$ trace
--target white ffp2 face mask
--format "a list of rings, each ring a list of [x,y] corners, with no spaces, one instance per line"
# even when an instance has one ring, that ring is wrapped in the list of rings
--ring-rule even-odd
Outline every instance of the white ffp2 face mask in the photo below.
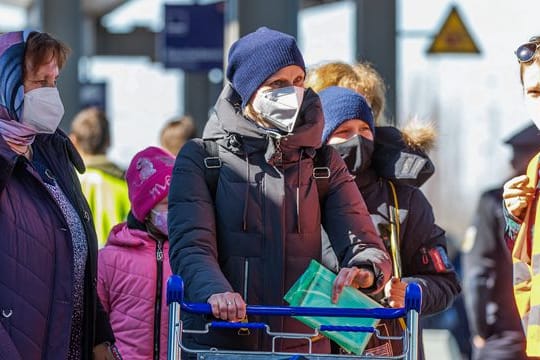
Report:
[[[24,99],[21,124],[22,123],[29,126],[36,130],[37,133],[51,134],[55,132],[64,114],[64,108],[57,88],[53,87],[42,87],[29,91],[24,95]]]
[[[293,86],[281,88],[260,92],[256,95],[253,101],[253,109],[259,113],[264,119],[277,128],[288,133],[292,132],[304,97],[304,88]]]

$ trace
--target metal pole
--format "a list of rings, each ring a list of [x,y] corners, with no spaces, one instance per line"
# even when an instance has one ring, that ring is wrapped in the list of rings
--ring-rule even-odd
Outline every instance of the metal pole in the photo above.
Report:
[[[402,269],[400,252],[399,237],[399,228],[400,224],[398,203],[397,196],[394,184],[390,181],[388,181],[388,184],[392,193],[393,199],[393,206],[388,205],[389,218],[390,228],[391,232],[390,233],[391,253],[393,266],[393,276],[401,280],[402,274],[401,268]]]
[[[399,234],[397,230],[399,220],[397,219],[395,214],[398,210],[394,208],[392,209],[389,205],[389,217],[390,227],[391,233],[390,231],[391,252],[393,268],[393,276],[396,278],[401,279],[401,261],[399,243]]]
[[[209,111],[217,99],[210,99],[211,90],[210,89],[211,85],[208,79],[208,72],[205,71],[201,72],[184,72],[184,95],[185,113],[193,117],[196,127],[198,136],[202,136],[203,130],[209,116]]]
[[[79,0],[39,0],[38,8],[41,30],[50,33],[68,45],[71,49],[71,54],[67,62],[61,71],[61,75],[59,79],[58,86],[64,105],[65,113],[60,126],[64,131],[68,131],[73,118],[80,109],[78,66],[81,55],[82,33],[82,23],[81,5]]]
[[[356,57],[357,61],[365,60],[373,64],[376,69],[380,73],[387,85],[386,98],[386,114],[390,123],[396,124],[396,90],[397,86],[396,77],[396,0],[357,0],[357,27],[356,36],[357,42]]]
[[[168,360],[180,360],[181,356],[181,350],[179,345],[179,341],[181,334],[178,332],[181,331],[180,324],[180,304],[177,302],[173,302],[169,304],[169,310],[168,329],[169,329],[167,353],[168,355]]]
[[[408,360],[418,360],[418,323],[419,315],[416,310],[409,310],[407,313],[407,328],[410,333],[407,338],[408,338],[408,350],[406,358]]]
[[[239,25],[239,35],[242,36],[253,31],[262,26],[266,26],[289,34],[293,36],[297,36],[297,22],[299,7],[299,0],[275,0],[271,1],[263,0],[237,0],[238,7],[237,10]]]

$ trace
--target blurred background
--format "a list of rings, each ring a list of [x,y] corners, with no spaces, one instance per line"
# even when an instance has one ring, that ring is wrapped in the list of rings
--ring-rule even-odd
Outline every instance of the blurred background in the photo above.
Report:
[[[60,91],[67,111],[61,126],[66,132],[74,115],[85,105],[98,105],[107,112],[112,126],[112,147],[109,154],[112,159],[125,167],[135,152],[146,146],[158,144],[159,132],[165,121],[186,113],[193,117],[200,135],[208,114],[223,85],[223,68],[229,45],[239,37],[264,25],[295,35],[308,65],[333,60],[348,62],[367,60],[382,74],[388,86],[387,118],[398,126],[414,116],[421,122],[434,122],[439,134],[436,149],[430,153],[437,172],[422,188],[433,205],[437,222],[446,229],[455,249],[459,248],[474,211],[480,192],[503,182],[512,173],[509,164],[511,150],[503,145],[503,139],[524,126],[528,120],[524,107],[518,67],[513,50],[531,36],[540,33],[538,18],[540,1],[465,0],[459,1],[437,0],[234,0],[220,1],[102,0],[0,0],[0,33],[31,27],[50,32],[66,42],[72,49],[72,55],[59,80]]]

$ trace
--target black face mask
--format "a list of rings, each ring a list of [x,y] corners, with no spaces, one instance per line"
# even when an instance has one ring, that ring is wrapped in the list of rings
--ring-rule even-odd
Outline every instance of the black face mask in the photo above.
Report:
[[[374,150],[374,142],[358,135],[340,144],[331,144],[338,152],[346,164],[351,174],[356,176],[370,167],[372,157]]]

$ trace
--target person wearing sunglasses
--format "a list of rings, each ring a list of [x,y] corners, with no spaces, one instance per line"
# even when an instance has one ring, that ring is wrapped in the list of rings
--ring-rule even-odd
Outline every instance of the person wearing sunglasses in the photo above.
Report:
[[[509,245],[513,248],[512,252],[514,284],[514,295],[518,309],[527,338],[526,352],[529,357],[540,357],[540,227],[536,226],[540,221],[539,183],[538,183],[540,167],[540,151],[530,160],[526,173],[518,176],[506,182],[504,186],[503,197],[506,224],[505,237]],[[520,65],[520,76],[525,98],[525,103],[530,116],[538,129],[540,127],[540,57],[537,52],[540,41],[540,36],[534,36],[526,43],[518,47],[515,53]]]

